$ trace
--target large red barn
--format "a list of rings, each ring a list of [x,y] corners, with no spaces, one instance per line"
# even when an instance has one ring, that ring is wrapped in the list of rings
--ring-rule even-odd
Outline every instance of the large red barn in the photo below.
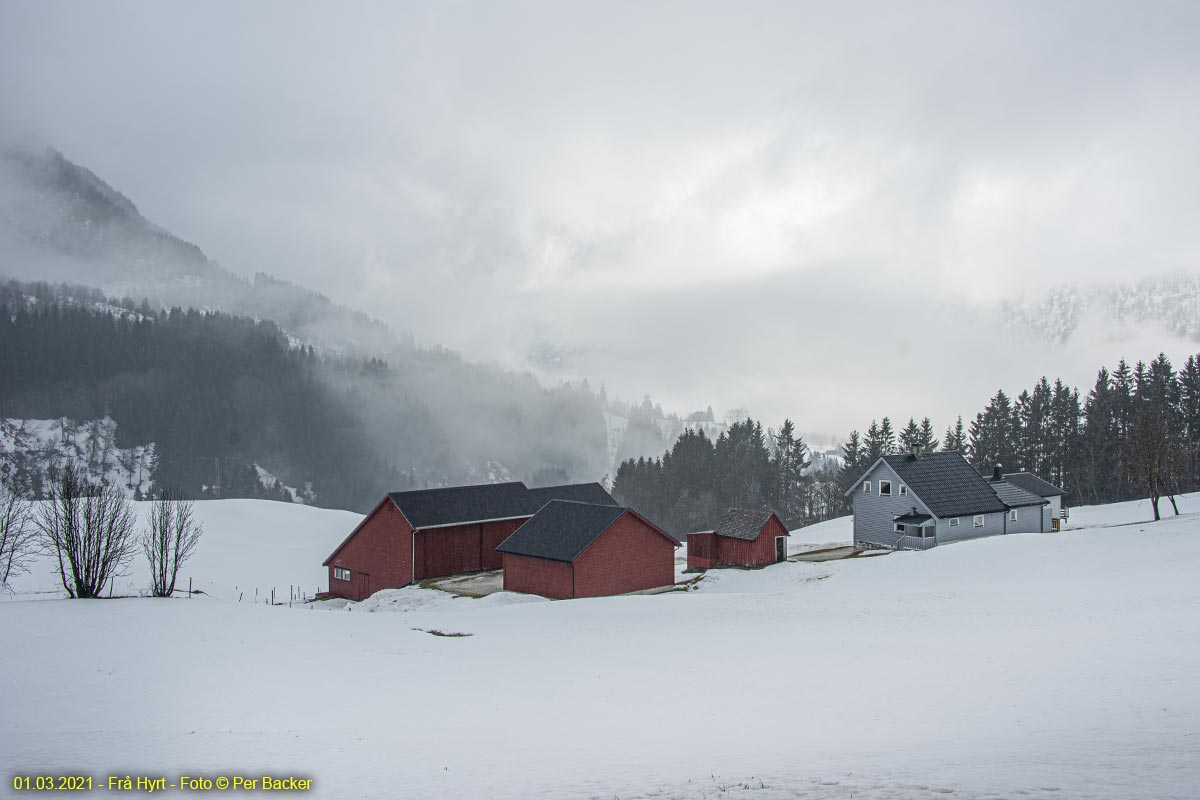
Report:
[[[687,534],[687,559],[689,570],[702,570],[720,566],[759,567],[786,560],[788,531],[774,512],[743,509],[730,509],[715,530]]]
[[[359,601],[384,588],[399,588],[427,578],[498,568],[503,564],[495,548],[552,499],[567,499],[615,507],[613,498],[597,483],[558,486],[530,489],[520,482],[514,482],[389,493],[323,563],[329,570],[329,594]]]
[[[607,596],[672,586],[674,582],[674,551],[680,542],[629,508],[565,501],[551,501],[498,547],[503,557],[505,589],[559,599]]]

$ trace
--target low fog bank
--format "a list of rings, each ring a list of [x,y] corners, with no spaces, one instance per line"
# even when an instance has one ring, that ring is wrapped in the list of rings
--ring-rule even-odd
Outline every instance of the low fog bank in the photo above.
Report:
[[[601,376],[611,394],[631,394],[648,385],[666,408],[743,408],[756,418],[779,421],[788,416],[812,445],[831,445],[871,419],[889,415],[894,419],[932,417],[941,430],[958,415],[973,416],[999,388],[1024,388],[1046,375],[1082,388],[1091,387],[1100,365],[1150,359],[1162,351],[1178,363],[1197,350],[1200,338],[1194,328],[1200,281],[1183,277],[1092,290],[1076,286],[1071,304],[1045,302],[1051,294],[1034,287],[1007,302],[970,300],[953,285],[930,287],[903,281],[878,286],[857,281],[855,266],[847,264],[697,287],[636,292],[593,289],[552,296],[529,292],[509,319],[513,339],[504,341],[505,351],[521,353],[522,331],[559,330],[552,359],[526,357],[524,362],[546,380]],[[468,353],[495,347],[495,342],[456,340]],[[1119,314],[1105,297],[1121,297],[1126,312]]]

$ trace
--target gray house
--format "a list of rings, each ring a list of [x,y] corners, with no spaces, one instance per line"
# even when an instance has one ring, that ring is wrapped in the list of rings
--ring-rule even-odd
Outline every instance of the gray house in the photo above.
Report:
[[[944,543],[1002,534],[1050,531],[1052,526],[1052,503],[1040,493],[1048,488],[1061,500],[1062,491],[1028,473],[1001,475],[998,468],[990,481],[980,476],[961,454],[954,452],[936,452],[888,455],[875,461],[845,493],[852,497],[855,545],[904,549],[925,549]],[[1028,478],[1034,478],[1046,486],[1030,491]]]
[[[1058,531],[1065,520],[1069,518],[1069,511],[1062,502],[1067,492],[1030,472],[1018,472],[1003,475],[1004,480],[1047,500],[1047,505],[1043,510],[1046,520],[1043,530]]]

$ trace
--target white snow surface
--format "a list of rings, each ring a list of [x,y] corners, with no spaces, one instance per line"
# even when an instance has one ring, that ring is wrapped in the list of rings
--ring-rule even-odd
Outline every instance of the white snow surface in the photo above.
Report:
[[[477,601],[414,588],[383,593],[347,613],[238,603],[224,594],[193,599],[0,602],[5,723],[0,729],[0,774],[46,774],[62,770],[97,775],[304,775],[315,779],[314,797],[331,798],[860,798],[1193,798],[1200,781],[1200,496],[1183,497],[1185,515],[1150,524],[1147,503],[1073,509],[1071,523],[1092,526],[1057,534],[1011,535],[873,558],[710,571],[692,592],[555,602],[504,594]],[[358,516],[260,500],[197,503],[208,528],[196,569],[213,586],[276,582],[306,568],[310,577]]]

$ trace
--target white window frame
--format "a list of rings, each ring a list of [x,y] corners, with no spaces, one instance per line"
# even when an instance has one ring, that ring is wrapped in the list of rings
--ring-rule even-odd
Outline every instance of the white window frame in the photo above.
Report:
[[[1018,510],[1014,508],[1010,510],[1010,514],[1009,518],[1012,523],[1018,521]]]
[[[892,482],[889,480],[880,480],[879,483],[879,492],[878,492],[880,496],[892,496]],[[888,491],[886,492],[883,491],[885,483],[887,485]]]
[[[908,489],[907,485],[903,484],[899,484],[898,489],[899,496],[908,496]]]
[[[866,493],[872,493],[872,484],[869,480],[863,482],[862,492]]]
[[[973,515],[973,528],[985,528],[985,515]]]
[[[351,577],[351,573],[349,569],[335,566],[334,569],[334,578],[338,580],[350,581]]]
[[[894,532],[902,534],[906,534],[906,530],[904,525],[899,523],[894,523]]]
[[[948,527],[958,527],[960,523],[960,517],[948,518]]]

